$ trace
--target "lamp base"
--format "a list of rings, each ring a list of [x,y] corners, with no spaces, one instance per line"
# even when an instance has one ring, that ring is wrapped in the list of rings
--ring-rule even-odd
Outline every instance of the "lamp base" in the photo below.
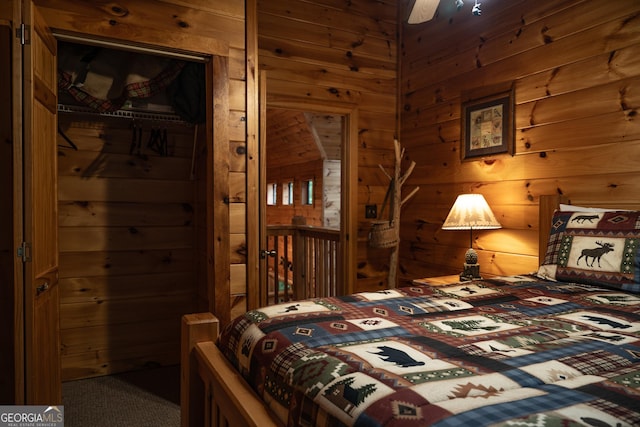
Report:
[[[478,279],[482,279],[479,273],[480,268],[480,264],[469,264],[465,263],[463,272],[459,275],[460,281],[469,281]]]
[[[476,279],[482,279],[479,273],[480,269],[480,266],[477,262],[478,257],[474,249],[470,247],[465,254],[465,260],[463,272],[460,275],[460,281],[468,281]]]

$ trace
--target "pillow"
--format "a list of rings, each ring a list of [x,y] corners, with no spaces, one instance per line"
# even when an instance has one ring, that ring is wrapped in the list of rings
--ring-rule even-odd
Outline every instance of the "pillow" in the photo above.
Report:
[[[578,211],[556,211],[554,214],[545,257],[538,271],[539,276],[554,280],[607,286],[640,294],[640,211],[610,211],[606,212]]]
[[[559,207],[560,211],[567,211],[594,212],[603,212],[618,211],[622,211],[622,209],[611,209],[605,208],[587,207],[577,206],[566,204],[559,204]]]

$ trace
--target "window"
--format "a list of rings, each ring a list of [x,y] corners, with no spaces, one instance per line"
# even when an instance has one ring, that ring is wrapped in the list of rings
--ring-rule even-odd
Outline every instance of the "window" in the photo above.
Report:
[[[277,184],[275,183],[271,183],[267,185],[267,205],[276,205],[277,203]]]
[[[292,205],[294,200],[293,195],[293,183],[294,182],[290,181],[289,182],[283,183],[283,187],[282,202],[283,205]]]
[[[301,197],[303,205],[313,205],[314,199],[313,184],[313,180],[309,179],[310,180],[303,180],[301,186]]]

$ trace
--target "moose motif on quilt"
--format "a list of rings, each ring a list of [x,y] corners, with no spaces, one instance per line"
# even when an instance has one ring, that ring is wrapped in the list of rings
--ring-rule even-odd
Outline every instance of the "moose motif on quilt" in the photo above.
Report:
[[[614,244],[612,243],[596,241],[595,243],[599,246],[592,249],[583,249],[581,253],[576,262],[578,265],[580,260],[584,257],[585,263],[591,267],[597,259],[599,268],[600,266],[600,258],[605,254],[614,250]],[[592,259],[591,264],[588,263],[590,256]]]

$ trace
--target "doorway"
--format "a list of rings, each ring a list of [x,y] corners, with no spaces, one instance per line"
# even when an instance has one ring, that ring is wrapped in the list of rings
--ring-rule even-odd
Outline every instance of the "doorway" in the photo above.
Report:
[[[206,105],[203,97],[189,98],[190,93],[205,93],[204,63],[136,52],[129,49],[58,41],[58,173],[60,327],[63,381],[178,364],[179,332],[177,327],[183,314],[198,310],[198,270],[196,262],[199,243],[197,237],[198,218],[204,216],[197,192],[201,171],[196,167],[201,128],[206,121]]]
[[[261,118],[261,163],[260,228],[261,234],[260,287],[261,293],[269,296],[260,297],[263,304],[270,299],[275,287],[289,291],[289,286],[303,275],[307,284],[312,273],[307,264],[303,273],[301,266],[292,265],[295,257],[308,256],[300,249],[295,256],[292,245],[283,248],[281,244],[269,243],[270,226],[292,224],[294,229],[299,226],[308,226],[337,231],[336,237],[338,256],[322,249],[321,261],[326,262],[322,276],[339,275],[330,286],[332,293],[345,293],[352,289],[355,277],[355,268],[351,266],[356,246],[355,212],[356,196],[352,193],[356,187],[354,175],[357,168],[355,153],[357,110],[351,106],[328,103],[313,103],[306,100],[287,99],[267,102]],[[274,278],[274,272],[287,274],[283,284],[279,277]],[[298,290],[291,295],[310,296]],[[324,247],[325,243],[311,243],[317,247]],[[312,249],[314,256],[317,260],[318,249]]]

